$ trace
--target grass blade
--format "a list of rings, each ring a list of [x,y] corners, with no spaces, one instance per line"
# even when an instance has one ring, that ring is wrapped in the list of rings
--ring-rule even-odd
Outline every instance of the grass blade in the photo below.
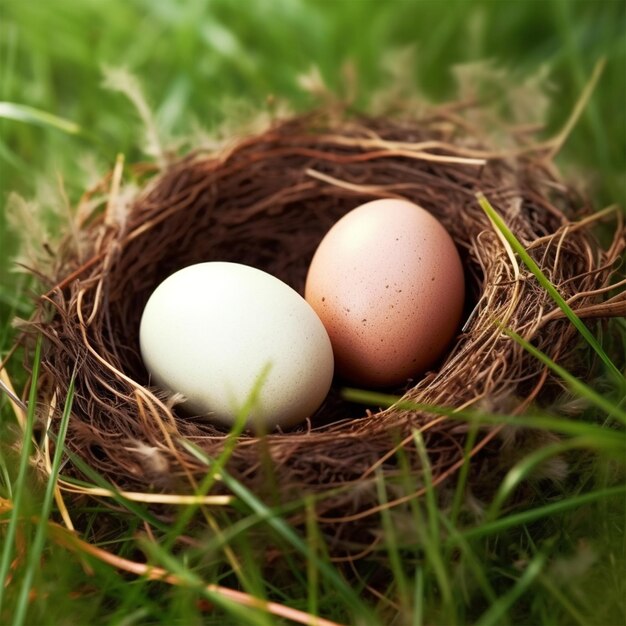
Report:
[[[565,595],[550,578],[550,577],[541,572],[538,578],[538,581],[548,592],[563,608],[576,623],[580,626],[586,626],[587,622],[585,618],[574,604],[572,600]]]
[[[1,615],[5,585],[9,572],[17,528],[20,520],[24,495],[27,490],[26,483],[32,445],[33,428],[35,419],[37,388],[37,383],[39,375],[41,356],[42,339],[39,335],[35,350],[26,422],[24,431],[22,433],[22,445],[17,479],[14,491],[14,497],[0,565],[0,613]]]
[[[424,576],[422,568],[418,567],[415,574],[414,585],[413,605],[412,626],[423,626],[424,622]]]
[[[502,623],[502,618],[506,613],[524,593],[542,571],[547,559],[543,553],[538,553],[528,565],[512,589],[502,596],[497,599],[483,615],[477,623],[477,626],[494,626]]]
[[[560,366],[542,352],[511,329],[503,328],[503,332],[512,338],[531,354],[546,365],[566,382],[572,391],[579,396],[588,400],[602,410],[606,412],[607,416],[615,415],[622,423],[626,425],[626,413],[587,385],[572,375],[567,370]]]
[[[322,538],[316,522],[315,511],[315,504],[312,496],[307,496],[305,500],[307,542],[310,554],[318,555],[322,547]],[[317,564],[319,558],[307,559],[307,609],[309,613],[314,615],[318,614],[319,608],[319,570]]]
[[[35,572],[39,565],[40,558],[44,545],[47,533],[47,526],[54,496],[54,491],[60,468],[73,400],[74,388],[74,376],[72,376],[69,387],[60,426],[50,475],[46,487],[41,514],[39,518],[35,535],[29,549],[28,561],[13,621],[14,626],[21,626],[24,622],[28,605],[30,591]]]
[[[590,492],[510,515],[495,521],[483,523],[479,526],[460,531],[461,536],[467,539],[486,536],[496,534],[510,528],[532,522],[542,518],[565,512],[605,498],[626,495],[626,485],[620,485]],[[455,543],[451,537],[451,543]]]
[[[496,519],[503,504],[521,482],[526,479],[533,469],[551,457],[578,448],[588,449],[596,447],[596,442],[592,439],[585,437],[579,437],[564,442],[560,442],[544,446],[537,450],[528,454],[509,470],[502,482],[485,515],[485,520],[491,520]]]
[[[470,468],[471,452],[474,446],[478,432],[477,425],[471,424],[464,447],[464,462],[459,471],[459,475],[455,489],[450,517],[451,525],[455,525],[461,508],[462,500],[464,495]]]
[[[528,268],[534,275],[538,281],[581,334],[605,364],[608,372],[618,385],[620,389],[624,389],[626,382],[624,377],[606,353],[596,338],[571,308],[514,235],[484,195],[480,191],[476,196],[480,205],[494,226],[499,231]]]
[[[52,128],[69,134],[76,135],[84,134],[83,130],[78,124],[42,110],[26,105],[9,102],[0,102],[0,118],[10,119],[42,127]]]
[[[379,468],[376,469],[376,484],[378,500],[383,506],[380,512],[385,545],[390,569],[393,575],[393,582],[387,590],[387,596],[390,590],[395,586],[399,599],[399,603],[402,608],[404,613],[407,613],[408,595],[408,582],[403,566],[396,534],[396,530],[389,511],[386,489],[383,475]]]
[[[427,512],[428,532],[428,539],[423,548],[433,569],[442,598],[444,607],[453,607],[452,592],[447,574],[441,547],[439,520],[439,509],[437,504],[430,461],[420,430],[412,430],[413,437],[418,453],[423,471],[425,491],[425,500]]]
[[[479,586],[486,600],[491,604],[496,601],[497,595],[490,583],[485,571],[484,558],[479,557],[461,534],[444,513],[440,512],[439,515],[440,520],[446,531],[453,539],[454,547],[458,547],[465,558],[478,586]],[[454,561],[451,555],[449,560]]]
[[[473,424],[507,424],[519,427],[549,430],[558,433],[574,436],[587,436],[594,439],[606,449],[623,456],[626,445],[626,435],[621,431],[559,417],[532,415],[515,416],[498,414],[486,414],[470,410],[464,410],[460,411],[454,408],[425,404],[403,399],[397,396],[376,392],[347,388],[342,391],[346,399],[369,405],[386,406],[395,406],[400,409],[405,409],[445,416],[456,420],[469,422]]]

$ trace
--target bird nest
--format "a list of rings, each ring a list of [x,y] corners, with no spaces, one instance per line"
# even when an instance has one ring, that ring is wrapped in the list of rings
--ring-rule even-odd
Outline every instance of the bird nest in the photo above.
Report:
[[[56,252],[54,271],[49,273],[30,326],[45,336],[37,394],[42,416],[57,428],[72,379],[75,384],[66,443],[72,459],[64,471],[83,477],[85,464],[125,493],[190,494],[207,473],[206,459],[223,458],[225,472],[262,498],[285,503],[313,494],[319,521],[337,526],[373,516],[381,507],[377,480],[383,479],[387,488],[386,506],[400,505],[424,493],[424,462],[428,458],[433,482],[438,485],[462,466],[468,422],[425,410],[431,406],[520,415],[533,403],[551,403],[562,390],[546,366],[503,330],[512,329],[556,362],[575,369],[581,361],[579,333],[516,255],[478,203],[476,194],[481,191],[561,295],[587,324],[624,312],[623,294],[605,298],[624,242],[621,220],[616,226],[614,239],[603,250],[589,230],[597,218],[587,200],[560,181],[551,160],[550,145],[530,145],[525,138],[504,152],[488,146],[455,108],[442,108],[417,120],[359,118],[323,113],[292,117],[210,151],[197,151],[159,167],[138,165],[124,174],[138,186],[132,198],[122,192],[119,166],[84,197],[74,227]],[[244,432],[233,438],[224,428],[180,410],[179,400],[152,386],[139,354],[138,332],[141,313],[150,294],[165,277],[186,265],[215,260],[246,263],[278,277],[302,294],[308,266],[320,239],[341,216],[365,201],[389,197],[409,199],[435,215],[451,234],[463,260],[468,288],[463,322],[448,353],[430,372],[388,392],[402,401],[387,407],[370,398],[370,405],[350,401],[338,381],[321,408],[303,426],[258,436]],[[481,428],[472,452],[489,449],[497,430]],[[217,479],[213,492],[228,492],[228,485]]]

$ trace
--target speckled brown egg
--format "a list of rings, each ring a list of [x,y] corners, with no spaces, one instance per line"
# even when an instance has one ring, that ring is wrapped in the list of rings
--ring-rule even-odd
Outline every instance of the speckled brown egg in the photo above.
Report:
[[[382,387],[398,384],[425,371],[441,357],[455,335],[461,319],[465,295],[463,267],[454,242],[440,222],[426,210],[408,201],[393,199],[383,199],[366,203],[349,212],[334,225],[322,240],[313,257],[306,280],[305,298],[320,317],[329,335],[334,352],[336,371],[351,381],[363,385]]]

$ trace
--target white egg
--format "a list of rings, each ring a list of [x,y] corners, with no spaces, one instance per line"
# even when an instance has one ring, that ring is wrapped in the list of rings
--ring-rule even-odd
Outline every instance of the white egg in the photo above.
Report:
[[[224,262],[208,262],[189,266],[171,275],[157,287],[146,304],[140,324],[140,350],[152,383],[185,397],[184,409],[230,426],[248,406],[247,426],[257,430],[270,430],[277,426],[288,427],[306,419],[321,405],[330,388],[334,366],[331,343],[323,324],[308,303],[293,289],[272,275],[247,265]]]

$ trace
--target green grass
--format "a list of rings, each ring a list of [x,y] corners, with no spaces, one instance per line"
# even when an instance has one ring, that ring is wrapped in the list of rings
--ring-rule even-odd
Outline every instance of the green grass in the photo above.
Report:
[[[560,376],[572,397],[588,405],[581,417],[571,418],[557,406],[524,416],[527,428],[559,434],[560,440],[516,459],[486,494],[470,492],[475,479],[469,457],[452,482],[449,500],[439,502],[419,433],[414,434],[424,462],[424,496],[394,509],[382,508],[378,521],[381,539],[372,553],[352,568],[330,561],[330,541],[315,516],[315,498],[307,495],[279,508],[270,506],[223,471],[229,445],[221,459],[211,460],[187,443],[207,467],[207,478],[197,489],[202,495],[219,476],[234,497],[232,512],[199,504],[180,507],[176,524],[166,524],[148,506],[115,494],[108,507],[87,499],[73,506],[69,515],[80,521],[82,544],[60,528],[53,480],[44,481],[29,463],[34,402],[26,416],[26,436],[21,435],[6,396],[0,399],[0,624],[288,624],[289,608],[346,624],[552,624],[623,624],[626,620],[625,446],[622,374],[626,360],[626,325],[617,321],[606,334],[592,334],[565,310],[606,372],[594,380],[579,380],[517,337],[523,346]],[[0,361],[8,354],[14,332],[10,320],[30,314],[30,280],[12,271],[18,241],[8,224],[7,199],[12,190],[35,200],[52,214],[60,202],[59,179],[72,204],[94,177],[110,169],[121,152],[128,162],[152,158],[145,144],[186,147],[227,119],[236,122],[273,106],[270,96],[300,111],[315,105],[315,98],[300,88],[298,78],[316,64],[332,92],[347,93],[345,63],[352,63],[359,79],[355,107],[366,111],[381,91],[395,92],[398,79],[435,101],[454,95],[453,64],[490,59],[505,69],[511,81],[488,92],[505,106],[509,86],[522,83],[547,64],[550,83],[546,138],[562,128],[601,57],[607,63],[584,111],[560,151],[558,161],[566,173],[584,180],[598,208],[626,201],[626,37],[626,6],[622,0],[471,1],[277,0],[262,1],[96,0],[0,0]],[[121,92],[103,87],[104,67],[127,67],[139,80],[155,125],[151,138],[145,135],[145,119]],[[469,422],[474,438],[479,424],[517,425],[519,418],[468,411],[458,414],[445,407],[420,407],[430,412]],[[405,470],[394,482],[374,477],[381,504],[416,489]],[[168,583],[126,571],[134,562],[164,569],[172,576]],[[347,390],[346,397],[383,406],[396,398]],[[560,481],[542,477],[543,468],[566,460],[570,471]],[[19,389],[26,379],[18,353],[8,365],[12,381]],[[509,236],[510,245],[550,294],[553,289]],[[84,473],[94,486],[113,487],[86,466]],[[51,475],[65,476],[62,456],[55,451]],[[407,48],[407,60],[388,67],[393,52]],[[304,521],[301,530],[290,526],[286,519],[297,512]],[[263,564],[262,553],[270,546],[276,556],[271,565]],[[72,397],[60,399],[66,425]],[[46,228],[60,228],[61,220],[47,216]],[[248,595],[233,599],[223,589],[237,590]],[[400,450],[397,467],[406,468],[408,461]],[[125,560],[115,562],[98,548]],[[494,225],[507,236],[495,213]],[[203,532],[192,530],[199,519]]]

